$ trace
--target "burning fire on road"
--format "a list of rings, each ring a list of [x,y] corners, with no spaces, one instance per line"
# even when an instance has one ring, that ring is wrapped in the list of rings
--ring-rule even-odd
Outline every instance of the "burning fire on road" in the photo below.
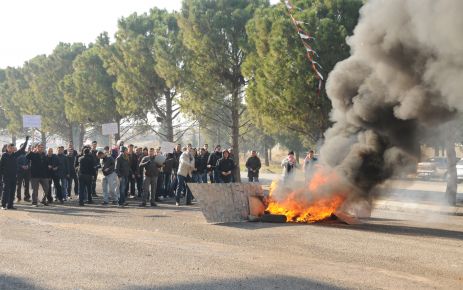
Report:
[[[309,182],[303,186],[298,188],[291,188],[292,186],[276,181],[271,184],[269,194],[266,201],[267,207],[265,212],[275,215],[285,215],[287,222],[311,223],[323,220],[329,218],[342,207],[348,196],[351,191],[349,186],[344,183],[335,171],[324,170],[320,169],[314,173]]]

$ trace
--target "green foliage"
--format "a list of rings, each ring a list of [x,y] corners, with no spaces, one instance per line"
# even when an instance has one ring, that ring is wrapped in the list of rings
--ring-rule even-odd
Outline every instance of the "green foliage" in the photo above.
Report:
[[[68,138],[70,137],[71,131],[71,124],[66,115],[64,93],[61,89],[60,85],[67,75],[69,75],[73,72],[73,68],[72,64],[75,58],[86,49],[84,45],[79,43],[72,44],[60,43],[54,50],[52,54],[48,56],[41,55],[34,58],[27,62],[23,68],[24,77],[27,83],[28,88],[22,94],[18,95],[16,100],[23,114],[37,114],[42,116],[42,131]]]
[[[20,108],[14,100],[28,88],[25,80],[19,69],[9,67],[4,70],[0,70],[0,104],[1,108],[0,113],[0,126],[5,129],[7,129],[10,134],[18,134],[22,128],[22,118],[20,112]]]
[[[100,42],[98,45],[93,46],[78,56],[73,63],[74,72],[64,78],[61,86],[64,93],[66,115],[70,121],[83,124],[90,123],[95,123],[99,124],[111,122],[118,122],[122,117],[118,112],[117,102],[119,95],[117,91],[112,87],[115,82],[115,78],[109,75],[104,67],[100,54],[109,44]]]
[[[254,115],[260,116],[267,131],[275,133],[282,129],[293,131],[301,134],[306,141],[315,142],[320,138],[329,125],[329,114],[331,105],[324,91],[318,97],[317,92],[318,81],[307,58],[305,49],[287,13],[285,5],[279,4],[270,8],[260,9],[252,20],[246,25],[250,40],[251,50],[246,59],[243,71],[249,82],[246,92],[246,101]],[[349,49],[344,39],[351,33],[357,21],[361,1],[327,0],[314,0],[312,1],[292,1],[297,6],[303,10],[294,13],[295,19],[306,22],[302,25],[305,31],[311,34],[317,40],[309,42],[320,57],[314,59],[324,67],[320,71],[326,78],[336,63],[349,56]]]
[[[182,47],[175,15],[163,10],[153,9],[148,13],[139,15],[135,13],[119,21],[119,26],[116,36],[116,41],[107,52],[103,54],[104,61],[109,73],[116,77],[115,87],[122,94],[119,103],[120,113],[134,115],[140,118],[145,118],[148,113],[154,114],[163,125],[165,133],[158,132],[161,136],[170,141],[174,140],[173,123],[178,114],[175,107],[176,87],[181,79],[178,67],[182,64]]]

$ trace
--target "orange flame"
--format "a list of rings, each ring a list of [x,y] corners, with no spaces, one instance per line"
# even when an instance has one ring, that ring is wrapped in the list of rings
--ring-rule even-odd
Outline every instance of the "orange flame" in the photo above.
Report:
[[[310,223],[325,219],[331,216],[335,211],[341,207],[345,200],[347,195],[347,188],[339,189],[341,183],[339,178],[334,171],[318,170],[314,174],[305,188],[298,189],[285,194],[285,198],[281,200],[277,200],[274,196],[278,186],[278,182],[273,181],[270,187],[270,192],[267,200],[268,204],[266,211],[272,214],[286,215],[288,222],[293,222]]]

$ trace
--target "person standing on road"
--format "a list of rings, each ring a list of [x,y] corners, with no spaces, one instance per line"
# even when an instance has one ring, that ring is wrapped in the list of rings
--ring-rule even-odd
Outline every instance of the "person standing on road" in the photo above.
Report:
[[[175,190],[176,189],[178,185],[178,181],[177,174],[179,166],[180,160],[180,156],[182,155],[181,144],[177,144],[173,152],[174,161],[173,168],[172,184],[172,188]]]
[[[67,200],[68,193],[67,191],[68,187],[67,182],[69,178],[70,174],[70,168],[68,159],[64,154],[64,146],[59,146],[58,149],[57,160],[58,168],[56,172],[55,173],[57,178],[59,179],[61,187],[61,200]]]
[[[135,152],[134,150],[134,146],[135,145],[131,144],[128,147],[128,152],[129,162],[132,174],[130,174],[128,179],[129,181],[129,186],[127,186],[126,191],[126,196],[128,196],[135,197],[136,181],[136,175],[138,163],[138,157]]]
[[[73,147],[72,142],[70,142],[68,146],[68,149],[64,151],[64,154],[68,160],[69,168],[69,177],[67,183],[67,192],[69,197],[71,198],[72,189],[72,185],[74,182],[74,195],[77,196],[78,194],[78,178],[76,170],[76,166],[78,161],[78,153]]]
[[[24,185],[24,201],[29,202],[31,201],[30,188],[30,179],[31,175],[30,170],[30,162],[26,157],[26,152],[24,152],[19,155],[17,159],[18,170],[17,187],[16,195],[17,199],[17,202],[20,202],[22,197],[22,188]],[[23,145],[22,143],[20,147],[24,146]]]
[[[222,158],[218,160],[217,165],[217,170],[219,173],[221,182],[225,183],[229,183],[233,181],[232,176],[235,166],[234,160],[230,158],[229,150],[225,150],[222,152],[223,156]]]
[[[143,176],[142,171],[139,166],[141,161],[144,156],[142,147],[138,147],[136,150],[137,160],[137,170],[135,174],[137,191],[137,197],[141,198],[143,195],[142,196],[143,188]]]
[[[119,179],[119,205],[120,207],[127,206],[125,192],[128,185],[128,179],[129,177],[132,173],[130,167],[128,150],[127,147],[123,147],[122,146],[120,155],[117,157],[116,162],[116,168],[115,170],[117,175]]]
[[[152,207],[157,206],[156,201],[156,195],[158,178],[160,171],[160,167],[155,161],[156,156],[155,153],[156,153],[154,148],[150,148],[149,152],[149,156],[144,157],[140,163],[140,167],[144,173],[144,177],[143,200],[140,206],[145,207],[151,195],[150,204]]]
[[[222,158],[221,146],[217,145],[215,148],[214,153],[210,154],[207,165],[208,171],[209,169],[212,174],[210,175],[211,179],[211,183],[220,183],[220,175],[216,167],[218,160]]]
[[[165,193],[164,191],[165,196],[163,197],[173,197],[173,193],[172,182],[173,174],[174,158],[172,153],[168,153],[165,161],[163,170],[165,175],[165,181],[164,185]]]
[[[203,147],[202,149],[201,147],[199,155],[196,156],[195,160],[195,164],[197,176],[197,178],[196,182],[199,183],[207,183],[207,166],[208,156],[206,156],[206,151]]]
[[[0,161],[0,170],[1,176],[3,180],[3,193],[1,201],[2,209],[13,209],[11,210],[17,209],[13,206],[14,202],[14,198],[16,190],[17,176],[17,159],[21,154],[25,153],[25,151],[29,137],[27,136],[25,142],[19,150],[15,152],[16,149],[14,144],[8,144],[6,152],[2,154]]]
[[[178,180],[176,191],[176,205],[180,207],[180,201],[182,192],[185,191],[186,193],[186,205],[192,205],[192,194],[190,190],[186,184],[188,178],[191,178],[194,169],[195,163],[192,153],[192,149],[186,149],[186,147],[180,158],[179,167],[177,172],[177,176]]]
[[[211,178],[212,171],[209,170],[209,168],[207,168],[207,163],[209,159],[210,155],[210,152],[208,150],[208,144],[205,144],[204,143],[203,148],[205,151],[204,155],[206,162],[206,179],[208,175],[209,176],[209,180],[213,180]],[[207,181],[206,182],[207,184]],[[212,181],[211,182],[212,184]]]
[[[48,164],[49,171],[48,169],[49,175],[49,188],[47,196],[49,202],[53,202],[53,193],[55,196],[55,201],[59,200],[62,204],[63,200],[62,193],[62,189],[60,183],[60,179],[58,175],[59,173],[58,171],[59,167],[58,160],[57,156],[53,153],[53,148],[48,148],[47,156],[49,165]],[[52,183],[54,186],[54,194],[52,191]]]
[[[41,201],[42,205],[48,206],[47,196],[49,189],[49,182],[48,178],[49,176],[48,169],[49,164],[48,159],[44,151],[44,144],[37,144],[32,151],[27,154],[26,157],[30,161],[31,171],[32,200],[32,205],[37,207],[38,198],[38,194],[39,186],[42,185],[43,195]]]
[[[91,153],[92,158],[93,156],[95,167],[99,160],[97,157],[98,150],[97,149],[97,141],[93,141],[92,143],[91,152]],[[96,190],[96,183],[98,176],[98,170],[95,170],[95,174],[92,178],[91,189],[92,189],[91,194],[93,197],[97,197]]]
[[[260,159],[257,155],[257,153],[254,149],[252,152],[251,150],[251,157],[248,158],[245,165],[248,170],[248,178],[249,182],[259,182],[259,171],[261,167],[261,163]]]
[[[315,151],[311,150],[307,152],[307,155],[304,160],[303,167],[305,179],[306,184],[307,183],[309,182],[314,171],[314,168],[318,160],[315,156],[314,158],[314,152]]]
[[[103,161],[102,171],[103,175],[102,183],[103,195],[103,201],[102,205],[108,205],[110,196],[115,203],[119,198],[117,195],[117,175],[115,172],[115,161],[108,151],[105,155],[105,152],[99,151],[97,155],[99,159]],[[108,150],[109,152],[109,147]]]
[[[294,156],[294,152],[290,150],[287,157],[282,161],[281,165],[283,168],[283,179],[284,183],[290,182],[294,177],[295,173],[295,169],[297,168],[297,162]]]
[[[96,167],[95,160],[92,154],[90,148],[85,148],[83,151],[83,156],[80,157],[78,162],[79,164],[79,206],[84,206],[85,199],[87,198],[87,204],[93,204],[92,195],[92,178],[96,175],[95,171]]]

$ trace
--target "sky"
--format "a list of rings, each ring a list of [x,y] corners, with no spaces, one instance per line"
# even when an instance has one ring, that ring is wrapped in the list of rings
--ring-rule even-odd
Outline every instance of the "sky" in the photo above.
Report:
[[[40,54],[50,54],[59,42],[65,42],[69,43],[80,42],[87,44],[94,41],[101,32],[107,31],[112,37],[117,29],[117,22],[121,17],[130,15],[134,12],[140,13],[147,12],[154,6],[171,11],[181,9],[181,0],[0,0],[0,69],[8,66],[17,67],[22,66],[24,62]],[[272,4],[280,0],[271,0]]]
[[[93,42],[101,32],[106,31],[112,36],[117,28],[117,20],[123,16],[127,16],[135,12],[140,13],[147,12],[155,6],[169,10],[179,10],[181,6],[181,0],[50,0],[0,0],[0,68],[11,66],[17,67],[22,66],[24,62],[40,54],[50,54],[59,42],[82,42],[86,44]]]

